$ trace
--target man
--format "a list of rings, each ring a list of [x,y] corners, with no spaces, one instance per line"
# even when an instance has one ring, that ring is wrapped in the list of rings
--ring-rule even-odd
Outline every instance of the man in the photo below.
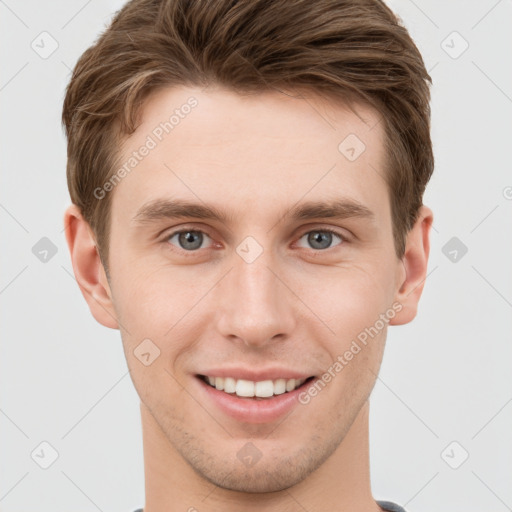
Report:
[[[389,325],[407,324],[414,318],[426,275],[433,212],[421,203],[424,190],[433,170],[428,76],[417,48],[390,10],[378,0],[343,1],[241,0],[134,0],[125,6],[94,45],[79,60],[66,93],[63,116],[68,138],[68,181],[72,203],[65,215],[66,233],[76,279],[96,321],[120,331],[132,380],[141,400],[146,486],[145,512],[176,511],[403,511],[397,504],[373,499],[370,486],[368,433],[369,397],[377,378]]]

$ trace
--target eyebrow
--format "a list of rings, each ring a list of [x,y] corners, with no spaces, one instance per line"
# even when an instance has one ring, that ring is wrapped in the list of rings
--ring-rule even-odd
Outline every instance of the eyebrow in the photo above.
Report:
[[[375,215],[368,207],[357,201],[350,199],[338,199],[334,200],[319,202],[309,202],[303,203],[293,208],[289,214],[293,219],[300,220],[310,220],[318,218],[334,218],[342,220],[349,218],[361,218],[371,220],[375,220]]]
[[[213,206],[184,200],[157,199],[144,204],[133,217],[133,221],[137,223],[148,223],[168,219],[191,218],[199,219],[216,220],[226,224],[235,219],[236,215],[226,213]],[[360,218],[375,221],[375,215],[370,209],[361,203],[352,199],[337,199],[333,200],[304,202],[293,207],[279,218],[288,216],[295,220],[311,220],[321,218],[329,218],[341,220],[351,218]]]
[[[219,210],[213,206],[208,206],[204,204],[183,200],[178,200],[156,199],[145,204],[141,207],[133,218],[136,223],[143,223],[166,219],[189,218],[217,220],[225,223],[230,220],[230,216]]]

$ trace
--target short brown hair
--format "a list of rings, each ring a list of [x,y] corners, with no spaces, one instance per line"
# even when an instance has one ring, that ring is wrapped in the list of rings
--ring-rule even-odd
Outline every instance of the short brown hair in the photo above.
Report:
[[[115,173],[122,140],[137,129],[141,106],[150,93],[162,87],[182,86],[205,86],[215,83],[239,93],[301,88],[334,100],[352,104],[357,100],[376,108],[385,129],[387,155],[385,175],[390,195],[395,251],[400,259],[404,253],[406,235],[416,220],[426,185],[433,171],[434,162],[430,132],[430,79],[418,49],[399,20],[381,0],[131,0],[117,13],[111,24],[78,61],[67,89],[62,115],[68,141],[67,179],[72,202],[77,205],[94,232],[103,264],[107,264],[111,193],[99,200],[93,192]]]

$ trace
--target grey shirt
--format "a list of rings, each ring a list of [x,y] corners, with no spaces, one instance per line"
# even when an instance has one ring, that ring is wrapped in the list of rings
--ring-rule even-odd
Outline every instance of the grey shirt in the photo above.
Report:
[[[376,500],[378,505],[384,510],[390,512],[407,512],[404,508],[399,505],[389,501],[377,500]]]
[[[388,512],[408,512],[402,507],[392,502],[388,501],[376,500],[377,504],[384,510]],[[136,512],[143,512],[143,508],[133,511]]]

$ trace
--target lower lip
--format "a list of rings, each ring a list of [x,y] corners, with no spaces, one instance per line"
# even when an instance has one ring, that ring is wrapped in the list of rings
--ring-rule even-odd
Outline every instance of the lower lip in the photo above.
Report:
[[[228,394],[213,387],[208,384],[199,377],[195,376],[199,383],[200,387],[208,397],[222,412],[240,422],[253,423],[269,423],[277,420],[291,411],[296,405],[300,404],[298,397],[315,379],[309,380],[293,391],[258,400],[254,398],[245,398]]]

